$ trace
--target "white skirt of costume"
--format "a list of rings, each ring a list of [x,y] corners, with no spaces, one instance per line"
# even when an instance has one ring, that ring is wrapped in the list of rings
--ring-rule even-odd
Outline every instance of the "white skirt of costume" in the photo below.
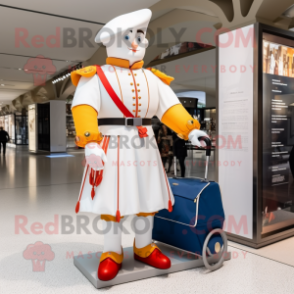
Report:
[[[109,146],[107,152],[107,163],[105,163],[102,181],[98,187],[95,187],[95,196],[92,201],[91,194],[92,187],[89,182],[90,167],[86,175],[87,166],[85,167],[79,199],[80,201],[80,212],[91,212],[99,215],[103,214],[115,216],[118,209],[121,216],[131,215],[141,213],[148,213],[155,212],[168,207],[169,199],[174,205],[174,198],[168,182],[167,176],[162,164],[162,162],[153,131],[152,126],[147,126],[148,138],[139,138],[137,127],[113,126],[101,126],[100,129],[104,136],[110,136]],[[119,135],[120,145],[119,151],[117,144]]]

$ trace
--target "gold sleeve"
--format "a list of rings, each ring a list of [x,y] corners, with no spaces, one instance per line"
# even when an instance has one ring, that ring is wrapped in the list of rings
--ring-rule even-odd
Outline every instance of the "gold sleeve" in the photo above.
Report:
[[[164,124],[175,132],[176,132],[179,137],[185,140],[188,140],[188,136],[190,132],[194,129],[200,129],[200,124],[197,120],[193,119],[183,106],[182,104],[177,104],[168,109],[164,114],[161,120]]]
[[[76,145],[80,147],[85,147],[85,145],[91,142],[95,142],[98,143],[102,141],[102,136],[100,132],[99,133],[97,118],[98,114],[94,108],[88,105],[79,105],[72,108],[72,112],[76,131]]]

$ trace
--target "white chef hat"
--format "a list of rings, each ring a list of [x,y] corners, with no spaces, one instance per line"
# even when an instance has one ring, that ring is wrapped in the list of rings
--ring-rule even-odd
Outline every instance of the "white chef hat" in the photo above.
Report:
[[[136,11],[127,14],[121,15],[113,19],[106,24],[104,26],[97,34],[95,38],[95,43],[103,43],[107,42],[117,34],[120,32],[124,32],[129,29],[134,28],[142,28],[146,32],[149,22],[151,18],[152,14],[151,10],[147,9],[144,9]]]

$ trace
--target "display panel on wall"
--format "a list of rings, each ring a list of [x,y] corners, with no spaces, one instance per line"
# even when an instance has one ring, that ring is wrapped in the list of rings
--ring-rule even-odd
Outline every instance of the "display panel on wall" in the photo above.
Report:
[[[37,151],[37,137],[36,130],[37,126],[36,119],[36,106],[34,103],[33,105],[29,105],[28,109],[28,113],[29,131],[29,150],[35,152]]]
[[[262,201],[263,211],[262,236],[265,237],[278,231],[285,230],[294,225],[294,183],[289,164],[289,156],[294,144],[294,41],[270,34],[264,32],[263,37],[263,190]]]
[[[15,144],[15,118],[14,114],[11,114],[6,116],[7,122],[7,129],[6,129],[8,133],[10,138],[10,142],[13,144]]]
[[[249,239],[253,239],[253,97],[253,80],[254,54],[254,46],[253,41],[246,44],[242,42],[237,46],[235,45],[240,35],[246,36],[253,40],[253,34],[254,26],[250,25],[245,27],[219,35],[219,43],[228,45],[219,47],[219,65],[218,69],[219,83],[219,118],[218,122],[219,134],[218,133],[219,140],[218,144],[219,154],[218,170],[219,174],[219,181],[222,192],[224,208],[228,225],[225,229],[229,233]],[[233,223],[241,224],[241,227],[232,225]]]
[[[27,145],[28,143],[28,117],[23,115],[15,115],[15,144],[18,145]]]

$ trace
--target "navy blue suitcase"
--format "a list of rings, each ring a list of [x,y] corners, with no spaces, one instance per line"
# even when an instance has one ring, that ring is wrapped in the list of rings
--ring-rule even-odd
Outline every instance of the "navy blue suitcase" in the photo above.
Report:
[[[215,182],[206,180],[208,172],[208,165],[211,149],[211,142],[207,137],[200,138],[205,141],[207,146],[206,155],[206,162],[205,179],[193,178],[169,178],[170,185],[175,198],[175,202],[172,213],[165,209],[160,211],[155,215],[153,232],[152,236],[153,240],[161,242],[175,247],[188,252],[202,256],[205,266],[212,270],[219,268],[222,264],[224,260],[224,256],[227,251],[227,238],[222,229],[225,218],[219,185]],[[220,257],[215,265],[210,265],[206,257],[218,254]]]

